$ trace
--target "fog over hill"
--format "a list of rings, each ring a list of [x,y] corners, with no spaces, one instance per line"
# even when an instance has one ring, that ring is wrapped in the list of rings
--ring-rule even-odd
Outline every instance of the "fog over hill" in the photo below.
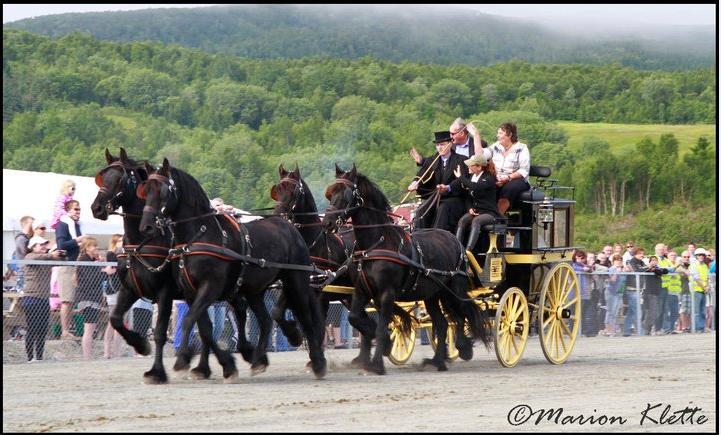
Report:
[[[297,58],[317,56],[354,59],[366,56],[398,62],[405,61],[450,64],[486,65],[516,59],[542,63],[580,63],[599,64],[616,63],[640,69],[688,69],[715,65],[716,41],[715,26],[682,26],[635,23],[632,19],[614,22],[569,20],[551,15],[536,19],[500,17],[470,9],[471,5],[439,6],[435,5],[274,5],[253,5],[214,6],[198,8],[152,9],[131,11],[75,13],[43,16],[4,24],[4,28],[17,28],[53,36],[57,36],[76,31],[87,32],[101,39],[120,41],[149,40],[178,44],[210,51],[255,58]]]

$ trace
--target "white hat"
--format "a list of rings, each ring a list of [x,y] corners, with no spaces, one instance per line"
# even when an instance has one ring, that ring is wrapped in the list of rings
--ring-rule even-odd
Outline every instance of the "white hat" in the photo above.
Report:
[[[472,156],[468,159],[464,160],[464,163],[469,167],[475,165],[481,166],[485,166],[487,162],[485,157],[482,152],[481,154],[476,154]]]
[[[49,242],[48,240],[40,236],[34,236],[29,240],[28,245],[28,249],[32,249],[34,245],[39,244],[41,245]]]
[[[694,254],[695,256],[700,255],[704,255],[708,256],[708,252],[704,249],[703,248],[699,248],[694,251]]]

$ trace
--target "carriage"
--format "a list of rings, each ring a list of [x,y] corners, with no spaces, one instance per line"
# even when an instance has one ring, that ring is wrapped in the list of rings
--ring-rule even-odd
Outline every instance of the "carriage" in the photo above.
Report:
[[[557,180],[549,178],[551,171],[548,167],[532,166],[529,175],[536,178],[531,190],[524,192],[504,218],[486,226],[473,252],[468,252],[470,290],[468,294],[479,310],[484,310],[491,314],[494,346],[498,361],[505,367],[514,367],[520,361],[530,334],[537,334],[545,357],[551,364],[563,364],[570,355],[580,328],[581,308],[578,278],[569,264],[573,250],[573,227],[574,211],[573,188],[558,185]],[[390,325],[392,345],[388,358],[396,365],[404,363],[411,357],[419,330],[426,329],[434,350],[438,342],[423,302],[395,302],[413,318],[413,328],[409,334],[402,333],[398,316],[394,316]],[[455,325],[449,320],[447,337],[448,359],[456,359],[459,353],[455,346]],[[323,288],[324,292],[352,294],[354,287],[328,285]]]

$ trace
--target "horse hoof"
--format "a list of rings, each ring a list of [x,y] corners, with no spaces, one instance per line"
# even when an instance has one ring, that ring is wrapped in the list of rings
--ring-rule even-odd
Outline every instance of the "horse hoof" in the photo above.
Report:
[[[191,379],[196,380],[205,380],[210,378],[211,371],[208,369],[200,369],[196,367],[195,369],[190,370],[190,375]]]
[[[183,361],[179,360],[178,362],[177,360],[173,367],[173,370],[177,372],[187,372],[190,368],[190,363],[186,361]]]
[[[237,383],[239,380],[239,378],[237,370],[232,373],[223,379],[223,383],[228,384]]]
[[[364,367],[365,372],[372,374],[379,375],[385,375],[385,369],[382,365],[380,367],[370,364]]]
[[[168,381],[167,376],[164,372],[160,373],[152,370],[151,371],[145,372],[143,376],[143,382],[148,385],[157,385],[166,384]]]
[[[313,372],[317,380],[318,379],[323,379],[327,373],[327,362],[324,358],[318,365],[313,364]]]
[[[462,360],[467,361],[471,360],[473,356],[473,348],[469,346],[469,347],[460,348],[458,349],[459,353],[459,356]]]
[[[448,370],[447,366],[443,363],[438,363],[432,359],[426,358],[424,358],[422,364],[422,370],[425,371],[429,369],[436,369],[436,371],[446,371]]]
[[[303,341],[302,335],[300,333],[297,329],[287,337],[288,342],[291,346],[295,347],[299,347],[302,345]]]
[[[142,355],[147,356],[151,354],[152,350],[150,343],[146,340],[144,340],[136,347],[134,347],[134,349],[138,354]]]
[[[363,369],[367,364],[368,366],[369,362],[359,357],[355,357],[350,363],[350,364],[352,368]]]
[[[240,347],[239,346],[238,351],[242,356],[242,357],[246,362],[251,363],[253,355],[254,349],[251,345],[246,347]]]
[[[265,372],[267,368],[267,364],[256,364],[251,367],[251,375],[254,376],[261,374]]]

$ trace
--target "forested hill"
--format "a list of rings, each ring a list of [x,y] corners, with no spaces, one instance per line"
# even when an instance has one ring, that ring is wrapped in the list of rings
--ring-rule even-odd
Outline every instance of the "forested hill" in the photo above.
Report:
[[[396,62],[404,61],[441,64],[487,65],[516,59],[536,63],[618,64],[639,69],[691,69],[716,65],[714,28],[698,28],[684,36],[668,34],[662,37],[644,36],[597,39],[565,35],[529,22],[456,9],[431,9],[427,6],[389,8],[376,5],[348,6],[326,5],[237,5],[186,9],[153,9],[134,11],[51,15],[4,24],[3,28],[16,28],[58,37],[76,31],[87,32],[101,39],[125,42],[147,40],[178,44],[208,51],[262,59],[294,59],[308,57],[322,57],[356,59],[366,56]]]

